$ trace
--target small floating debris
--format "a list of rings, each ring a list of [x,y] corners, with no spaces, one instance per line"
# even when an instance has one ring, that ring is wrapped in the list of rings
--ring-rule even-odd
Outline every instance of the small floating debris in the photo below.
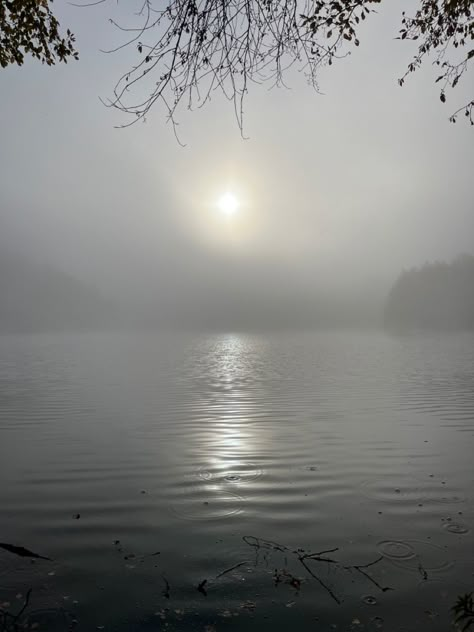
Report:
[[[426,570],[421,563],[420,561],[418,565],[418,570],[424,582],[428,580],[428,574]]]
[[[233,460],[219,466],[203,467],[199,469],[196,473],[198,477],[206,481],[240,483],[245,483],[250,482],[260,477],[264,472],[254,463],[236,460]]]
[[[207,596],[207,592],[205,587],[207,583],[207,579],[205,579],[199,583],[197,587],[197,590],[202,594],[205,596]]]
[[[161,609],[161,610],[154,613],[154,616],[158,616],[159,617],[163,620],[165,620],[167,615],[168,610],[166,607],[165,609]]]
[[[427,616],[431,619],[433,620],[440,616],[439,615],[436,611],[428,609],[424,611]]]
[[[369,605],[375,605],[377,604],[377,600],[371,595],[367,595],[362,598],[363,602]]]
[[[469,530],[466,526],[459,523],[449,522],[449,523],[444,525],[445,529],[449,532],[455,534],[461,535],[466,534],[470,531]]]
[[[293,575],[285,569],[280,570],[276,569],[273,576],[274,584],[276,587],[279,583],[283,582],[289,585],[297,591],[299,591],[301,587],[301,579]]]
[[[170,597],[170,585],[168,581],[164,576],[163,578],[165,585],[165,587],[163,591],[162,590],[162,595],[167,599],[171,598]]]

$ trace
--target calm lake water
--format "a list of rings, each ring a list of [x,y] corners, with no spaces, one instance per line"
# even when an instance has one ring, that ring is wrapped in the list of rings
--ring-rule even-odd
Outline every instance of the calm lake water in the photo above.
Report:
[[[13,612],[20,610],[27,590],[32,588],[26,623],[51,632],[73,629],[202,631],[253,630],[426,630],[447,632],[452,617],[449,611],[459,593],[474,590],[474,334],[392,337],[379,333],[320,333],[260,336],[66,335],[0,336],[0,541],[25,547],[52,560],[30,560],[0,549],[0,603]]]

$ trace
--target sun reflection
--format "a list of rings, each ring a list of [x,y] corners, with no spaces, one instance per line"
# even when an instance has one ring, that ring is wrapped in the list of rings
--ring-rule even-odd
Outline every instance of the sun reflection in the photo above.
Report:
[[[258,438],[255,434],[255,426],[251,424],[255,409],[252,381],[253,366],[251,360],[252,354],[247,340],[237,335],[227,335],[216,340],[209,350],[209,382],[212,392],[212,412],[209,420],[210,430],[210,438],[206,462],[200,470],[200,476],[216,489],[228,488],[250,482],[261,474],[255,454],[255,448],[258,443]]]

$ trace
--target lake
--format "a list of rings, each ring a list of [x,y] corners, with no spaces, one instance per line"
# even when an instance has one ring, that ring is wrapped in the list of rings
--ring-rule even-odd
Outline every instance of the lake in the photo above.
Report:
[[[14,613],[22,609],[28,589],[32,589],[22,620],[30,629],[143,631],[312,630],[425,630],[447,632],[456,595],[474,590],[474,458],[474,334],[428,334],[400,337],[377,333],[320,333],[309,334],[227,335],[101,334],[0,336],[0,542],[24,547],[51,560],[23,557],[0,548],[0,606]]]

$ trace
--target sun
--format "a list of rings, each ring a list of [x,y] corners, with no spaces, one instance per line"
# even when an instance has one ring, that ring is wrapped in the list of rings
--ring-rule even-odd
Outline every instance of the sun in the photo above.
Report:
[[[218,209],[224,214],[228,216],[233,215],[237,211],[239,207],[239,203],[235,195],[231,192],[227,192],[219,198],[217,203]]]

